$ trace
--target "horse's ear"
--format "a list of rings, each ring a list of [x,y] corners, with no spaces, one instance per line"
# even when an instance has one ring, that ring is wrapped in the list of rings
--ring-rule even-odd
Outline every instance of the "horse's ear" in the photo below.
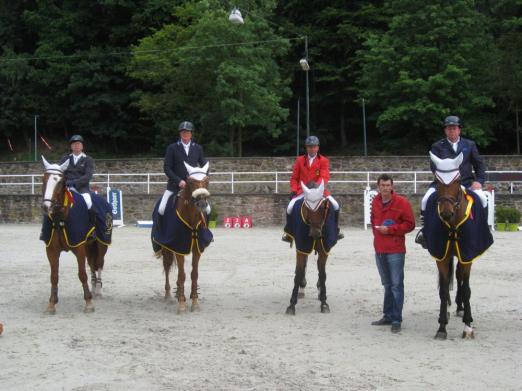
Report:
[[[207,160],[207,163],[202,167],[202,171],[204,171],[207,175],[208,173],[209,167],[209,163]]]
[[[66,171],[70,163],[70,159],[67,159],[65,162],[60,165],[60,170],[61,168],[62,172],[65,172]]]
[[[301,186],[305,194],[308,194],[309,193],[309,189],[301,180]]]
[[[436,167],[439,167],[441,162],[441,159],[434,154],[430,151],[429,150],[430,157],[433,163],[434,163]]]
[[[187,170],[188,174],[189,177],[192,173],[193,173],[195,169],[190,165],[186,163],[188,162],[184,162],[184,164]]]
[[[46,170],[50,169],[51,165],[45,158],[42,154],[41,156],[42,160],[45,170]]]

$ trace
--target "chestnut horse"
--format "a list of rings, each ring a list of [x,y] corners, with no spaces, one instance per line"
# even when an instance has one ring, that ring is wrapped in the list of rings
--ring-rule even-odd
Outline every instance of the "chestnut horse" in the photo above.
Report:
[[[461,233],[460,227],[470,213],[468,205],[472,200],[471,196],[467,194],[461,185],[459,167],[463,159],[462,153],[454,159],[440,159],[430,152],[431,158],[437,168],[436,175],[436,202],[439,217],[446,228],[449,242],[445,255],[440,259],[436,258],[439,275],[439,295],[440,299],[439,328],[435,336],[436,339],[447,339],[446,326],[448,322],[448,307],[451,303],[449,292],[454,269],[453,258],[458,255],[458,240]],[[473,321],[470,303],[471,292],[470,285],[470,275],[472,262],[462,262],[458,260],[456,269],[457,291],[456,295],[457,315],[462,317],[464,328],[461,338],[474,338],[474,332],[471,324]]]
[[[104,263],[104,256],[107,250],[107,245],[101,243],[97,240],[88,240],[75,247],[69,246],[65,231],[65,226],[71,205],[70,195],[66,195],[68,191],[64,181],[64,173],[69,164],[69,159],[61,165],[48,163],[42,155],[42,160],[45,167],[42,190],[43,197],[42,209],[49,217],[53,225],[54,233],[46,247],[46,251],[51,270],[51,293],[47,310],[48,314],[55,314],[58,300],[59,258],[62,251],[72,251],[76,257],[78,265],[78,275],[83,287],[85,303],[84,312],[93,312],[92,295],[88,285],[88,279],[85,264],[86,256],[93,275],[93,290],[101,294],[101,273]]]
[[[286,314],[295,315],[295,306],[298,300],[303,294],[299,292],[299,287],[303,288],[306,284],[305,273],[308,256],[314,249],[318,256],[317,262],[318,274],[318,278],[317,287],[319,291],[318,298],[321,302],[320,309],[322,313],[330,313],[329,305],[327,304],[326,287],[325,283],[326,279],[326,273],[325,268],[328,257],[328,253],[325,250],[323,243],[325,223],[330,209],[330,204],[324,196],[324,183],[322,180],[319,186],[314,182],[310,182],[308,187],[301,181],[301,185],[304,192],[304,199],[301,205],[299,224],[303,224],[308,226],[308,235],[313,239],[312,250],[307,253],[298,249],[296,243],[296,264],[294,282],[294,287],[291,294],[290,305],[286,310]]]
[[[176,204],[176,213],[183,220],[185,224],[189,226],[193,233],[197,232],[200,226],[206,227],[206,221],[204,214],[209,204],[208,201],[210,194],[208,190],[209,181],[208,172],[209,164],[208,162],[201,168],[193,167],[185,163],[188,173],[188,177],[186,180],[186,185],[180,192],[179,198],[176,202],[174,195],[172,199]],[[165,275],[165,299],[171,298],[171,287],[169,279],[169,273],[175,257],[178,270],[176,297],[178,301],[177,313],[184,313],[187,309],[184,287],[186,276],[184,268],[185,256],[162,246],[159,256],[163,256],[163,263]],[[192,235],[190,247],[192,251],[192,255],[191,288],[190,297],[192,301],[191,307],[191,311],[198,311],[200,308],[198,300],[198,269],[201,253],[197,244],[197,237]]]

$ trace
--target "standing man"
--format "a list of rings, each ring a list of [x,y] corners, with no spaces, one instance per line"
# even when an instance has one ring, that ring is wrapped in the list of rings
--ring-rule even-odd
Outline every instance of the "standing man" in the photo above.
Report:
[[[406,250],[405,245],[405,234],[411,232],[415,227],[415,221],[410,203],[405,197],[396,194],[393,189],[393,178],[386,174],[381,174],[378,179],[377,184],[379,194],[372,200],[371,215],[371,222],[374,239],[375,257],[378,270],[384,290],[383,317],[379,320],[370,323],[375,326],[386,325],[391,325],[391,331],[396,334],[401,330],[402,312],[404,297],[404,267]]]
[[[69,141],[71,153],[62,157],[59,164],[62,164],[69,159],[69,164],[64,174],[65,182],[66,186],[80,193],[85,200],[89,213],[90,222],[94,225],[96,220],[95,217],[95,212],[92,206],[93,204],[90,192],[90,180],[92,179],[95,168],[94,160],[83,152],[84,148],[84,138],[80,135],[73,135]]]
[[[304,197],[303,190],[301,186],[302,181],[306,186],[311,180],[319,185],[322,179],[325,187],[324,195],[330,202],[334,210],[338,233],[338,240],[345,237],[339,230],[339,217],[340,207],[338,203],[330,194],[326,187],[330,177],[330,172],[329,159],[323,155],[319,154],[319,139],[315,136],[310,136],[305,139],[306,154],[299,156],[294,163],[293,172],[290,179],[291,199],[287,208],[287,224],[294,205],[296,201]],[[289,235],[285,233],[282,238],[283,241],[292,243],[292,239]]]
[[[488,204],[482,189],[485,181],[485,165],[478,151],[476,144],[471,140],[460,137],[462,128],[462,124],[459,117],[452,115],[445,118],[444,123],[444,130],[446,138],[440,140],[433,144],[431,148],[431,152],[441,159],[449,158],[454,159],[461,153],[463,154],[463,160],[459,168],[462,186],[475,192],[481,200],[484,207]],[[436,190],[434,181],[424,196],[421,202],[421,223],[424,219],[424,213],[428,199]],[[422,229],[414,240],[426,248],[425,240]],[[430,168],[434,174],[436,169],[434,162],[430,162]]]
[[[176,194],[186,186],[186,179],[188,175],[184,162],[194,167],[198,166],[203,167],[208,161],[205,159],[202,146],[192,141],[194,126],[190,121],[184,121],[179,124],[178,129],[180,138],[177,142],[170,144],[167,148],[164,160],[164,171],[168,178],[168,183],[167,188],[164,193],[161,200],[158,211],[159,215],[163,216],[169,199],[171,195]]]

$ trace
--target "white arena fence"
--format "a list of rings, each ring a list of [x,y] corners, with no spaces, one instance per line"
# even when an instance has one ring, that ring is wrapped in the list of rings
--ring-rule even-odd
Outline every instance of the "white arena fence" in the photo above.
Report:
[[[424,193],[433,179],[433,174],[429,171],[332,171],[328,187],[332,193],[354,193],[363,192],[370,187],[374,187],[378,176],[383,173],[393,176],[396,190],[401,193],[408,194]],[[286,194],[290,193],[289,182],[291,171],[238,171],[236,172],[211,172],[210,190],[217,193],[242,194],[279,193]],[[118,188],[129,194],[161,194],[166,186],[166,177],[164,173],[97,173],[91,182],[92,186],[104,192],[106,188]],[[40,174],[0,174],[0,194],[36,194],[40,192],[42,178]],[[492,187],[499,193],[522,193],[522,171],[487,171],[488,177],[498,179],[487,182],[486,188]]]

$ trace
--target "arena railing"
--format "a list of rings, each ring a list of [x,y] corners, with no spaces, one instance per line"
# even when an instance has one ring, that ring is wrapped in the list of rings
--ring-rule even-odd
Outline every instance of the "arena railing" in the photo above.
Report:
[[[219,193],[241,194],[250,193],[289,193],[289,180],[292,172],[286,171],[238,171],[236,172],[211,172],[211,187],[217,188]],[[346,185],[357,185],[349,191],[358,192],[369,187],[374,188],[378,176],[384,172],[394,177],[394,183],[403,193],[423,193],[433,178],[433,174],[429,171],[331,171],[329,185],[331,189],[343,192],[347,189]],[[137,193],[158,194],[162,192],[167,182],[164,173],[97,173],[91,182],[92,186],[99,189],[124,187],[126,193]],[[0,194],[36,194],[41,184],[42,174],[0,174]],[[499,193],[518,193],[522,187],[522,171],[487,171],[488,181],[486,185],[493,188]]]

